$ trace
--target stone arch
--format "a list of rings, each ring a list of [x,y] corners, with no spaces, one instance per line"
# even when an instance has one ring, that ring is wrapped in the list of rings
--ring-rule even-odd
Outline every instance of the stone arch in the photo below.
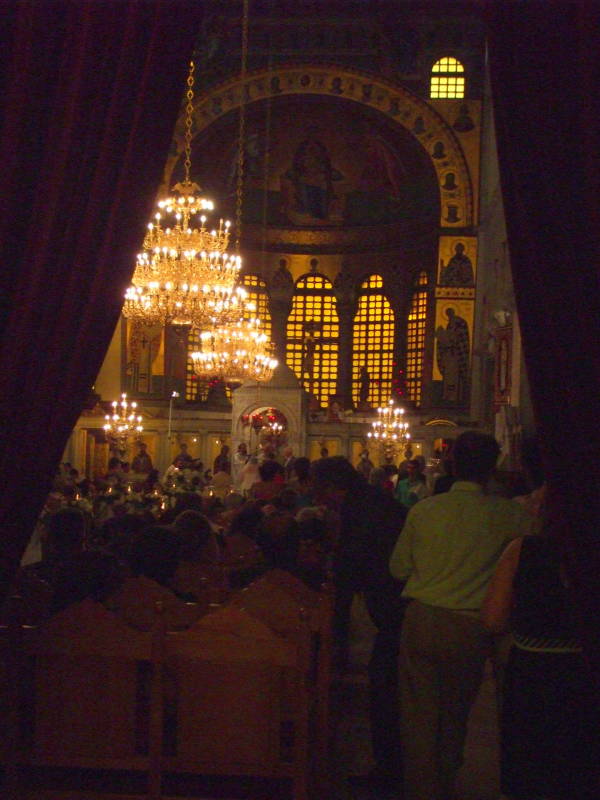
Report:
[[[399,85],[368,73],[333,65],[289,65],[252,72],[246,78],[243,89],[246,104],[287,95],[320,95],[340,98],[366,106],[379,112],[411,133],[426,151],[437,174],[441,213],[440,226],[446,228],[470,226],[474,224],[473,191],[471,177],[460,143],[449,125],[428,102]],[[228,81],[218,85],[196,99],[194,110],[194,135],[196,136],[216,120],[240,106],[242,91],[241,78],[237,75]],[[169,156],[165,169],[163,187],[165,191],[170,187],[172,172],[183,150],[183,121],[179,119],[175,133],[176,151]],[[444,190],[448,172],[453,174],[456,187],[451,201],[447,202]]]

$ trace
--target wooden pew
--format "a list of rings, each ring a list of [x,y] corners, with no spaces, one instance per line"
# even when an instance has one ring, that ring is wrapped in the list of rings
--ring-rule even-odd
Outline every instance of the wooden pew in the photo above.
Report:
[[[21,772],[30,767],[105,770],[145,773],[148,785],[147,797],[154,800],[160,799],[162,731],[162,656],[164,633],[161,615],[157,614],[152,632],[141,632],[128,627],[100,604],[90,600],[85,600],[58,614],[37,628],[20,628],[19,635],[21,639],[20,675],[9,700],[14,728],[7,732],[16,747],[16,761]],[[7,777],[14,779],[14,773],[9,768]],[[20,643],[11,641],[8,648]]]
[[[164,758],[165,772],[194,773],[212,775],[260,776],[270,778],[288,777],[292,780],[294,800],[306,800],[309,770],[309,733],[308,726],[309,698],[303,671],[300,667],[296,643],[279,636],[271,629],[239,608],[226,606],[205,617],[187,631],[167,633],[164,663],[176,686],[176,737],[173,754]]]
[[[280,635],[296,643],[311,701],[311,713],[314,732],[314,760],[317,778],[323,777],[328,770],[329,742],[329,699],[331,675],[331,631],[332,597],[330,592],[315,592],[288,572],[281,570],[271,570],[245,589],[230,597],[230,604],[243,609],[260,620]]]

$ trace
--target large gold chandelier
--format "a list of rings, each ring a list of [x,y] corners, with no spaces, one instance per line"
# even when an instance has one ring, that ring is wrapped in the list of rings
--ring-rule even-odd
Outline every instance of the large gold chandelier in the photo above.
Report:
[[[369,439],[380,445],[386,459],[393,458],[407,447],[410,439],[409,424],[404,418],[404,409],[396,406],[394,400],[390,398],[387,405],[377,409],[378,418],[370,424],[372,429],[367,435]]]
[[[184,180],[173,187],[174,194],[160,201],[153,221],[148,226],[142,250],[138,255],[132,283],[126,291],[123,312],[125,316],[151,325],[162,324],[191,325],[204,328],[239,319],[245,306],[247,291],[235,285],[241,266],[240,256],[228,253],[230,223],[221,219],[217,228],[208,226],[205,213],[213,210],[213,203],[200,195],[200,187],[190,180],[194,69],[192,61],[187,81]]]
[[[264,382],[270,379],[278,362],[271,355],[272,347],[266,334],[260,330],[260,320],[256,318],[248,320],[240,320],[233,324],[221,326],[213,330],[203,331],[200,335],[201,349],[190,354],[192,359],[195,373],[202,379],[218,378],[228,384],[238,384],[248,381]]]

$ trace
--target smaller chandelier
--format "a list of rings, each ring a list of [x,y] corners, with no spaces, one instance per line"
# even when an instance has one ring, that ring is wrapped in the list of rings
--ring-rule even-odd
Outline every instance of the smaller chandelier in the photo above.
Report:
[[[190,353],[195,373],[204,380],[217,378],[229,384],[240,384],[246,381],[264,382],[270,379],[278,362],[271,355],[272,347],[266,334],[260,330],[260,319],[254,318],[204,331],[200,334],[201,350]]]
[[[123,393],[120,401],[112,401],[112,414],[105,415],[106,422],[103,428],[110,444],[119,451],[125,451],[129,438],[135,434],[139,435],[143,432],[142,420],[142,416],[137,413],[137,402],[127,402],[127,395]]]
[[[394,457],[399,450],[407,445],[410,439],[409,423],[404,420],[404,409],[396,406],[391,397],[387,405],[377,409],[378,419],[371,424],[372,430],[367,434],[368,438],[380,444],[385,453],[386,457]]]

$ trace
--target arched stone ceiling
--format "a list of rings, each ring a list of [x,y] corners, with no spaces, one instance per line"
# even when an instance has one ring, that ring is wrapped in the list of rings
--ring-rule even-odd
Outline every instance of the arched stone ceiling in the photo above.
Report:
[[[245,81],[245,103],[290,95],[317,95],[334,97],[361,104],[375,110],[409,131],[426,151],[437,174],[441,213],[440,226],[444,228],[461,228],[471,226],[474,221],[472,182],[462,149],[453,131],[443,118],[425,101],[400,86],[373,75],[337,66],[294,65],[249,73]],[[242,96],[242,85],[239,75],[219,85],[196,99],[194,106],[194,136],[198,135],[216,120],[239,107]],[[171,184],[171,175],[183,149],[183,125],[180,119],[176,132],[176,150],[170,155],[165,168],[163,190]],[[448,184],[447,176],[451,173],[454,177],[454,187],[451,194],[444,188]]]

